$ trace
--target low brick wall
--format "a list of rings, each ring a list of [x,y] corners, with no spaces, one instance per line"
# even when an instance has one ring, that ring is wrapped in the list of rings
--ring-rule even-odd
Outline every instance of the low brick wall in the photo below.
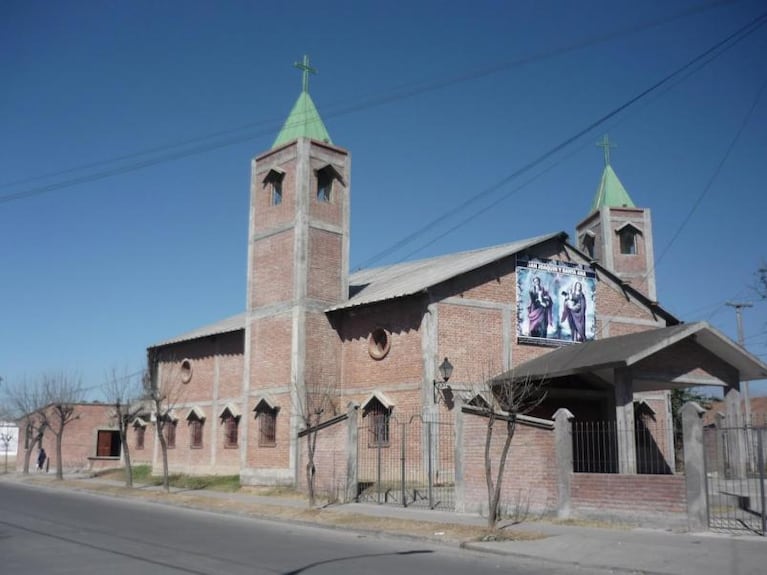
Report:
[[[674,522],[685,523],[687,510],[685,479],[684,475],[634,475],[574,473],[571,478],[571,509],[576,516],[625,520],[637,523],[655,523],[667,525]]]
[[[555,437],[554,429],[546,429],[518,422],[508,456],[503,481],[500,506],[503,514],[510,516],[538,515],[551,513],[556,510],[558,498],[557,489]],[[484,469],[484,450],[488,418],[465,412],[463,440],[463,511],[484,513],[487,508],[488,497]],[[494,478],[506,434],[505,421],[495,421],[491,448]]]

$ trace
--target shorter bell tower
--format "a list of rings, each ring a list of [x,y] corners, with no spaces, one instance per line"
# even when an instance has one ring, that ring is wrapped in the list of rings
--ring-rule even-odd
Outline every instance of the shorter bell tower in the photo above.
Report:
[[[636,207],[629,195],[617,176],[610,163],[610,149],[615,147],[606,135],[596,145],[603,148],[605,164],[600,183],[592,203],[589,215],[577,225],[576,232],[578,247],[595,261],[612,271],[624,281],[647,296],[652,302],[657,300],[655,278],[651,214],[649,209]]]

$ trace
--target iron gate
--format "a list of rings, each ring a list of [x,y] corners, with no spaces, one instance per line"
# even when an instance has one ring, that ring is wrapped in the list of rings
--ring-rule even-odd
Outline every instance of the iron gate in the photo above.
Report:
[[[388,416],[379,418],[364,417],[359,428],[357,458],[357,501],[363,501],[406,506],[421,506],[433,509],[453,510],[455,505],[454,486],[454,427],[452,422],[432,421],[425,420],[421,415],[395,417]]]
[[[704,449],[706,464],[708,507],[708,523],[711,530],[731,532],[744,531],[758,534],[763,536],[767,534],[767,521],[765,491],[767,452],[767,427],[711,427],[704,430]]]

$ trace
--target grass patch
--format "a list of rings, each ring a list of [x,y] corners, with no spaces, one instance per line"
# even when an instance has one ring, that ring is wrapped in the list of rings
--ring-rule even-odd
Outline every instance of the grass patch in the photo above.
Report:
[[[169,483],[172,488],[187,490],[210,490],[226,492],[237,492],[240,488],[239,475],[215,476],[192,476],[181,474],[169,474]],[[163,475],[153,475],[151,465],[138,465],[133,468],[133,478],[134,484],[138,484],[154,486],[159,486],[163,484]],[[125,468],[96,472],[94,476],[100,478],[121,481],[126,481],[126,472]]]

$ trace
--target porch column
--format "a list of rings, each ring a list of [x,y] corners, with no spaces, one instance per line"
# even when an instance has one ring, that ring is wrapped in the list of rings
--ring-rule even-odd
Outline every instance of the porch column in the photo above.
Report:
[[[684,455],[688,529],[693,532],[706,530],[708,523],[708,504],[707,495],[706,472],[704,457],[703,428],[702,416],[706,412],[696,402],[687,402],[681,409],[683,432]]]
[[[726,421],[727,454],[730,470],[731,478],[746,478],[746,450],[744,420],[740,392],[736,387],[732,387],[725,393]]]
[[[633,381],[631,370],[627,368],[620,368],[615,370],[615,388],[616,424],[619,470],[620,474],[636,474],[636,451],[633,394]]]

